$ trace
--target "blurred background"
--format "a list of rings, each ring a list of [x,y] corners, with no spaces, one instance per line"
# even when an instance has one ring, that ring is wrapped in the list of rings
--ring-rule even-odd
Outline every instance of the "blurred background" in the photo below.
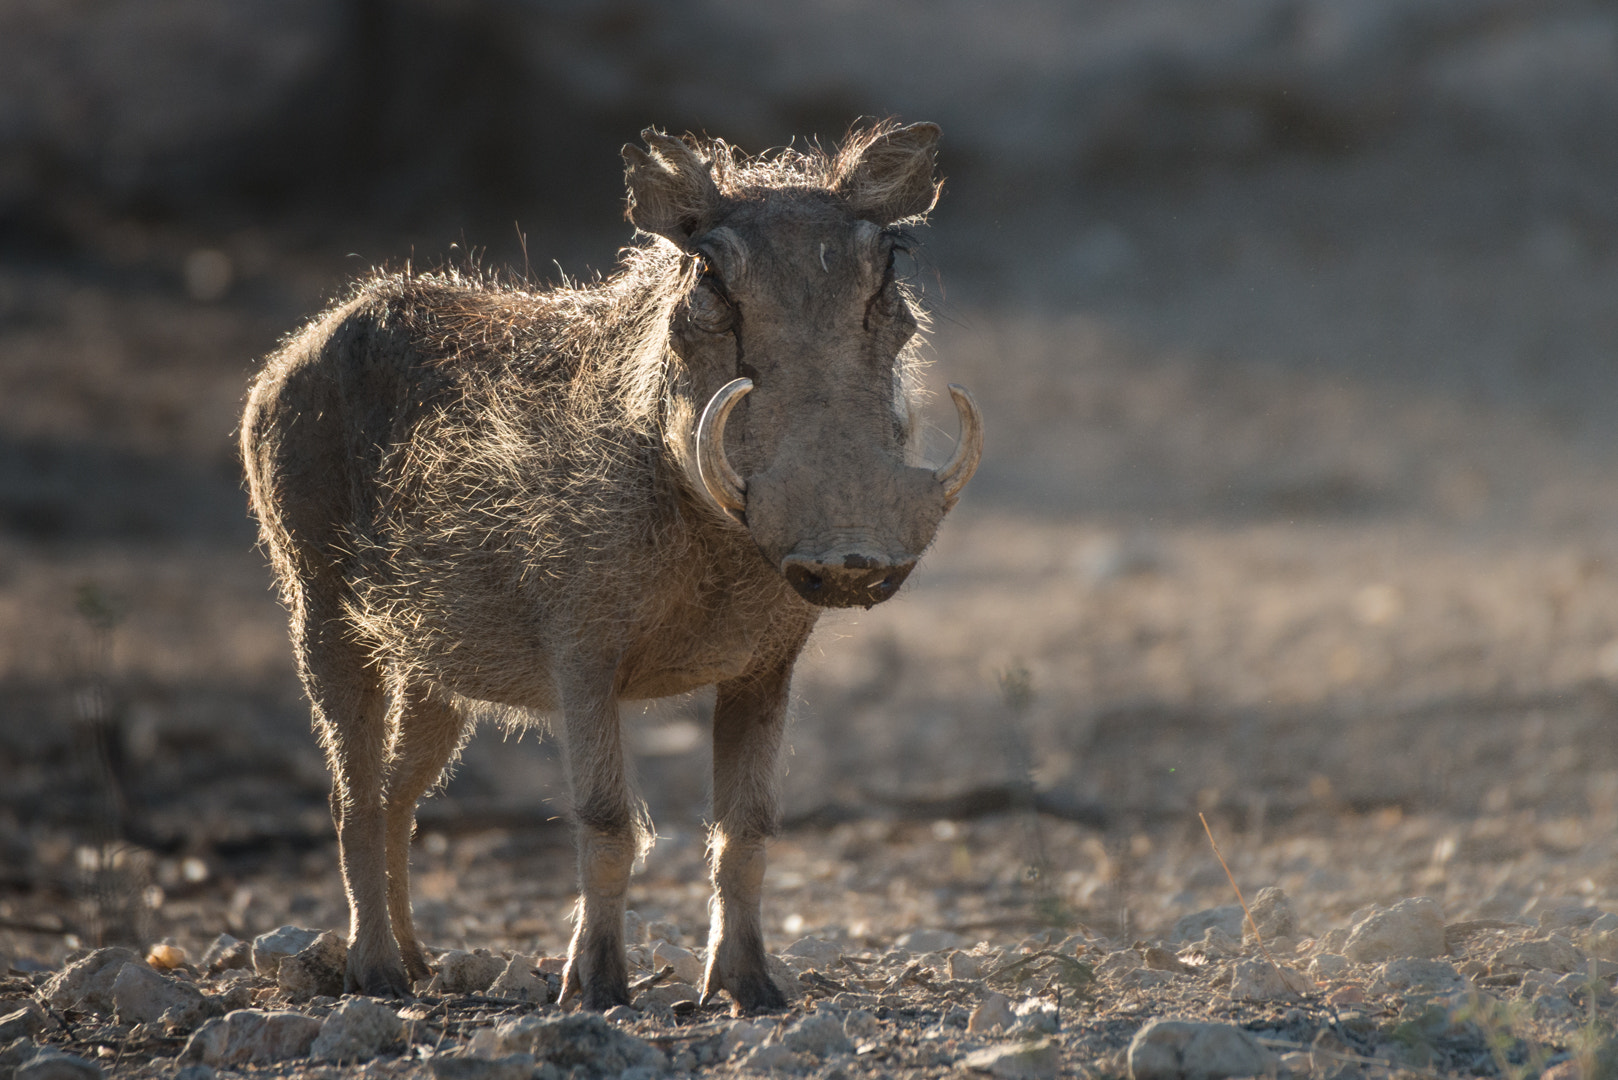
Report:
[[[867,613],[828,618],[800,669],[786,778],[783,935],[833,921],[847,934],[1046,918],[1156,927],[1225,896],[1194,811],[1241,835],[1234,864],[1300,895],[1306,920],[1422,890],[1461,910],[1517,910],[1547,891],[1618,895],[1610,841],[1618,799],[1618,10],[1594,0],[900,0],[870,6],[841,0],[13,0],[0,6],[0,954],[42,964],[93,938],[250,932],[290,920],[341,926],[321,763],[239,479],[234,433],[246,384],[262,355],[368,268],[478,262],[549,280],[608,272],[627,241],[619,148],[647,125],[715,134],[748,151],[840,137],[861,116],[939,122],[945,187],[914,282],[933,317],[931,389],[966,382],[988,416],[985,465],[902,598]],[[424,807],[421,906],[437,944],[558,937],[571,885],[555,746],[492,731],[477,739],[447,792]],[[699,925],[708,697],[630,715],[646,794],[662,833],[641,899]],[[538,858],[492,915],[458,889],[475,867],[503,879]],[[955,434],[946,397],[930,410],[938,449]]]

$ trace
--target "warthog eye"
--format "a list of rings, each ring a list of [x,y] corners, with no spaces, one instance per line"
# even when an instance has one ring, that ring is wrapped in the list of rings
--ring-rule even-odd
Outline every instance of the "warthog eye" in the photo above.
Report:
[[[686,318],[699,329],[707,333],[721,334],[729,331],[734,324],[735,310],[723,283],[708,259],[698,257],[696,283],[686,300]]]

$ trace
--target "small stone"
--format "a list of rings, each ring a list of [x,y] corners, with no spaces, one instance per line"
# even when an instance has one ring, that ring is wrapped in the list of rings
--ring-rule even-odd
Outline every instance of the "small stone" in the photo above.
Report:
[[[732,1022],[721,1036],[720,1049],[721,1056],[728,1057],[734,1054],[737,1050],[760,1045],[779,1028],[779,1022],[766,1018],[760,1018],[755,1020],[740,1019]]]
[[[545,1003],[549,1000],[549,984],[539,972],[539,957],[516,954],[511,957],[504,970],[489,987],[487,993],[492,996],[516,1000]]]
[[[1550,971],[1564,973],[1581,968],[1584,964],[1584,957],[1566,938],[1553,934],[1546,938],[1523,941],[1506,946],[1494,954],[1490,961],[1490,973],[1495,974],[1510,970]]]
[[[184,949],[169,943],[160,943],[152,946],[148,951],[146,958],[147,964],[155,970],[168,971],[184,966],[187,962],[187,955]]]
[[[54,1050],[48,1049],[41,1051],[29,1060],[18,1066],[14,1074],[15,1080],[100,1080],[103,1074],[99,1066],[83,1058]]]
[[[942,929],[916,929],[903,935],[895,942],[898,948],[918,954],[970,947],[974,943],[958,933]]]
[[[813,937],[806,936],[793,943],[783,953],[783,957],[798,957],[809,961],[814,969],[823,971],[836,966],[843,954],[843,950],[836,944]]]
[[[982,1072],[1007,1080],[1041,1080],[1058,1076],[1061,1069],[1060,1045],[1054,1038],[995,1045],[969,1054],[959,1062],[962,1069],[973,1072]]]
[[[607,1021],[615,1023],[626,1023],[633,1022],[639,1018],[637,1010],[629,1006],[620,1004],[610,1008],[602,1015]]]
[[[1144,958],[1133,949],[1120,949],[1107,954],[1094,967],[1095,976],[1100,980],[1107,983],[1115,983],[1121,976],[1145,967]]]
[[[700,991],[691,984],[679,981],[670,981],[650,987],[636,995],[633,1003],[635,1008],[640,1011],[669,1009],[680,1001],[700,1001]]]
[[[1298,931],[1296,911],[1291,901],[1280,887],[1267,887],[1260,890],[1250,906],[1252,924],[1244,918],[1242,926],[1244,944],[1253,941],[1253,923],[1257,926],[1258,933],[1264,942],[1273,945],[1283,938],[1296,938]]]
[[[1054,1003],[1036,998],[1029,998],[1016,1004],[1012,1010],[1016,1020],[1010,1031],[1019,1036],[1056,1034],[1059,1027],[1058,1011]]]
[[[653,949],[653,968],[660,971],[664,966],[673,966],[676,979],[695,985],[702,983],[704,972],[704,960],[692,951],[665,941],[659,941]]]
[[[793,1050],[808,1053],[821,1058],[838,1053],[851,1053],[855,1048],[845,1032],[842,1019],[827,1012],[818,1012],[804,1017],[783,1030],[780,1037],[782,1043]]]
[[[970,980],[979,978],[983,970],[982,958],[969,952],[957,950],[948,953],[946,973],[951,980]]]
[[[213,974],[228,970],[253,968],[252,951],[252,944],[222,932],[210,945],[204,954],[200,965],[203,970]]]
[[[1238,961],[1232,968],[1232,978],[1229,995],[1233,1001],[1267,1001],[1292,998],[1313,988],[1306,976],[1292,968],[1258,959]]]
[[[174,1075],[173,1080],[215,1080],[217,1073],[212,1067],[203,1063],[198,1062],[182,1066]]]
[[[97,950],[70,965],[46,982],[41,993],[49,1004],[58,1009],[80,1009],[106,1013],[113,1012],[112,986],[123,965],[142,962],[139,955],[129,948],[111,947]]]
[[[1308,969],[1308,974],[1317,982],[1327,981],[1341,977],[1350,969],[1351,963],[1346,957],[1335,953],[1320,953],[1311,960]]]
[[[760,1072],[804,1073],[813,1068],[815,1062],[811,1056],[795,1051],[780,1043],[765,1043],[750,1050],[742,1057],[740,1064],[745,1068]]]
[[[1245,915],[1240,904],[1231,904],[1203,910],[1186,915],[1175,922],[1171,932],[1171,941],[1196,941],[1202,938],[1210,927],[1217,927],[1232,939],[1240,939]]]
[[[1540,928],[1546,931],[1572,929],[1579,930],[1591,926],[1604,914],[1601,909],[1585,904],[1582,900],[1571,898],[1561,898],[1540,903],[1535,913]]]
[[[1465,981],[1453,964],[1442,960],[1407,957],[1389,961],[1380,968],[1370,990],[1371,994],[1380,996],[1404,992],[1410,993],[1437,994],[1464,988]]]
[[[112,985],[112,997],[119,1023],[134,1024],[153,1022],[169,1015],[175,1027],[189,1029],[201,1021],[206,1009],[206,998],[193,984],[161,975],[143,963],[126,963],[119,971]]]
[[[428,1060],[428,1066],[435,1080],[528,1080],[535,1075],[535,1060],[532,1054],[520,1053],[497,1058],[438,1055]]]
[[[306,1057],[322,1026],[320,1020],[294,1012],[242,1009],[206,1023],[193,1034],[180,1055],[181,1061],[200,1061],[214,1067],[272,1063],[277,1061]]]
[[[1232,1025],[1176,1020],[1155,1020],[1140,1029],[1129,1046],[1127,1060],[1131,1080],[1220,1080],[1224,1078],[1264,1075],[1276,1069],[1276,1057],[1250,1033]]]
[[[339,996],[344,992],[347,955],[346,940],[337,931],[327,931],[320,934],[304,948],[280,961],[276,977],[278,985],[292,1001],[305,1001],[318,996]]]
[[[463,994],[484,993],[506,970],[508,963],[504,958],[493,955],[486,949],[479,949],[472,952],[450,950],[439,957],[437,978],[441,992],[449,994]]]
[[[1401,901],[1389,907],[1375,908],[1352,928],[1343,949],[1343,954],[1357,963],[1373,963],[1406,957],[1435,957],[1446,955],[1443,918],[1439,904],[1431,898],[1421,897]]]
[[[987,1034],[996,1030],[1010,1031],[1015,1024],[1016,1017],[1011,1008],[1009,999],[1006,995],[993,991],[973,1011],[968,1021],[967,1029],[970,1034]]]
[[[17,1039],[34,1035],[44,1030],[48,1021],[43,1010],[34,1000],[26,1000],[21,1008],[0,1017],[0,1046],[6,1045]]]
[[[843,1022],[844,1031],[850,1040],[857,1042],[872,1039],[881,1033],[881,1024],[870,1010],[856,1009],[847,1013]]]
[[[1326,998],[1326,1004],[1336,1006],[1365,1003],[1368,999],[1365,989],[1357,984],[1347,984],[1332,991]]]
[[[354,997],[344,1001],[323,1020],[319,1034],[311,1044],[310,1055],[317,1060],[348,1062],[369,1060],[400,1041],[404,1032],[403,1021],[394,1010],[370,998]]]
[[[278,977],[281,961],[302,951],[320,937],[321,932],[315,929],[295,927],[288,925],[266,933],[255,938],[252,943],[252,964],[258,974],[272,978]]]
[[[580,1012],[560,1017],[527,1016],[499,1025],[496,1029],[495,1048],[499,1055],[530,1052],[537,1061],[551,1063],[564,1069],[582,1065],[609,1075],[619,1074],[630,1068],[644,1067],[658,1069],[666,1068],[667,1059],[656,1047],[615,1027],[598,1014]]]

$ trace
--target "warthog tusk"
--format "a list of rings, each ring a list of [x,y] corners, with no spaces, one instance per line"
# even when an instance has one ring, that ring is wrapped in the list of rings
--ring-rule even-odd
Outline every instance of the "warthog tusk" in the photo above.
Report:
[[[957,409],[960,420],[960,432],[954,454],[947,463],[934,471],[935,478],[944,486],[946,502],[953,502],[974,474],[981,458],[983,436],[981,415],[971,394],[959,384],[949,384],[948,388]]]
[[[740,399],[754,388],[751,379],[739,378],[728,383],[719,390],[705,407],[699,421],[696,440],[698,472],[706,493],[718,509],[739,521],[745,506],[746,483],[733,469],[726,458],[723,441],[725,424],[731,411]]]

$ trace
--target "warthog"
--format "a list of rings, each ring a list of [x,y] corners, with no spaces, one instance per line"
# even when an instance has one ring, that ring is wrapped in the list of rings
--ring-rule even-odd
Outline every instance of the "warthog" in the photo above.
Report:
[[[775,770],[792,667],[822,608],[877,604],[895,593],[974,471],[981,450],[981,420],[966,391],[951,387],[963,430],[952,460],[937,469],[918,464],[916,315],[893,261],[910,241],[895,223],[925,214],[935,202],[935,125],[859,129],[835,153],[785,151],[749,160],[721,143],[643,132],[647,148],[625,146],[630,221],[647,237],[606,280],[539,291],[460,273],[375,275],[274,353],[251,389],[241,432],[251,500],[286,603],[299,669],[334,777],[332,804],[351,919],[346,989],[399,996],[431,971],[412,926],[407,863],[416,801],[438,781],[468,736],[471,702],[560,714],[568,757],[582,892],[563,987],[601,1010],[629,999],[622,917],[631,866],[651,832],[626,776],[618,703],[718,686],[713,723],[712,917],[703,998],[727,990],[739,1011],[782,1007],[783,995],[767,974],[760,915],[765,843],[778,822]]]

